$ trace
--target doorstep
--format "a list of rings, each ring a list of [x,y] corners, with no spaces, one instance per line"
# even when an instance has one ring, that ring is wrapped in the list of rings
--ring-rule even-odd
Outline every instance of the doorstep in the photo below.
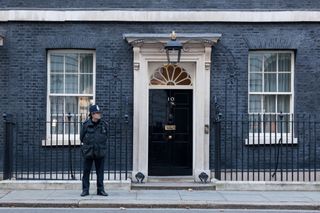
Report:
[[[162,177],[156,176],[150,177],[149,175],[147,182],[139,183],[137,183],[133,182],[131,186],[132,191],[133,190],[215,190],[215,186],[213,183],[207,182],[209,183],[204,183],[194,182],[194,178],[191,176],[166,176]]]

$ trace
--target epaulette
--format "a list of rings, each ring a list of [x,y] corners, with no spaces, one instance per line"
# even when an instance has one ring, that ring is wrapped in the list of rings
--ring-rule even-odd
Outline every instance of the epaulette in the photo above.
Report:
[[[109,127],[109,123],[105,120],[101,119],[101,121],[105,126]]]

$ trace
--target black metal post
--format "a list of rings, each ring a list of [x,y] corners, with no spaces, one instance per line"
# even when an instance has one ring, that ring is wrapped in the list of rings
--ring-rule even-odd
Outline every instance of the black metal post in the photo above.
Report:
[[[215,155],[214,157],[215,161],[214,160],[215,167],[214,165],[215,171],[215,179],[220,180],[221,180],[221,119],[220,106],[217,101],[217,100],[216,96],[214,99],[215,103],[215,118],[214,122],[215,138]]]
[[[276,163],[275,170],[272,176],[273,178],[274,176],[276,181],[277,179],[276,180],[277,171],[279,166],[280,150],[281,148],[281,154],[282,152],[282,148],[283,132],[282,125],[283,115],[281,111],[279,116],[280,120],[280,125],[279,123],[280,127],[280,138],[277,144],[276,157]],[[280,176],[281,174],[281,181],[283,181],[282,166],[281,164]],[[276,131],[277,133],[277,129],[276,127]],[[281,162],[282,164],[282,159]]]
[[[10,114],[5,114],[7,113],[3,114],[4,124],[4,149],[3,168],[3,179],[5,180],[10,179],[12,178],[13,164],[13,128],[12,115]]]
[[[218,120],[216,120],[214,124],[215,124],[215,179],[220,180],[221,180],[221,123],[220,119]]]
[[[71,139],[70,140],[71,129],[71,117],[72,117],[71,113],[68,113],[67,117],[68,119],[68,143],[69,159],[69,174],[71,175],[71,179],[74,180],[75,180],[75,176],[73,172],[72,154]]]
[[[124,117],[125,119],[125,136],[126,140],[125,147],[125,154],[126,152],[125,159],[125,180],[129,179],[128,178],[127,176],[128,172],[128,123],[129,125],[128,116],[129,118],[128,113],[128,97],[126,97],[126,101],[125,106],[126,106],[126,110],[125,114],[126,113]]]

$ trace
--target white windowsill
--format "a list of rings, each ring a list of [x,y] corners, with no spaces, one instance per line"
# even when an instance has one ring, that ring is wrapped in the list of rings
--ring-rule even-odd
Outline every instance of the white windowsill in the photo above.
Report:
[[[42,140],[42,146],[49,146],[47,147],[54,146],[69,146],[69,140],[68,135],[54,135],[51,137],[52,136],[48,136],[46,140]],[[71,146],[80,145],[81,143],[79,137],[79,135],[75,135],[70,136],[70,144]]]
[[[259,133],[255,133],[257,134],[249,134],[249,140],[247,137],[245,140],[245,145],[262,145],[279,144],[277,145],[284,144],[296,144],[298,143],[298,139],[292,136],[292,134],[285,134],[287,133],[282,134],[282,143],[279,142],[280,137],[281,139],[281,134]]]

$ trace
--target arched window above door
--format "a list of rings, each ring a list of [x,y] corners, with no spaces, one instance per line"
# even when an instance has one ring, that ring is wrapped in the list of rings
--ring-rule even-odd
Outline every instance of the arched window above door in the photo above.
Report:
[[[192,86],[192,80],[190,74],[187,73],[184,68],[181,67],[177,65],[168,64],[161,67],[155,70],[155,71],[151,76],[149,85],[155,86],[160,85],[176,86],[177,85],[188,86]]]

